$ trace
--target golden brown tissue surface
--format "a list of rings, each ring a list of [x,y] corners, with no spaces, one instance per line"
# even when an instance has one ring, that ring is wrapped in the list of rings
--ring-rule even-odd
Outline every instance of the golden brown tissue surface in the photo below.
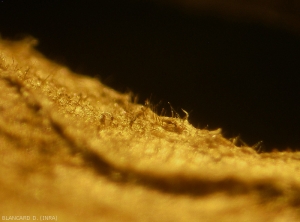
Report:
[[[186,118],[156,116],[149,107],[136,104],[131,101],[130,95],[121,94],[107,87],[96,79],[72,73],[67,67],[63,67],[48,60],[34,49],[35,40],[29,38],[19,42],[0,40],[0,196],[1,200],[0,213],[2,220],[9,216],[35,216],[50,215],[57,216],[57,221],[300,221],[300,152],[278,152],[257,154],[252,148],[245,147],[241,148],[222,137],[220,130],[210,131],[193,128]]]

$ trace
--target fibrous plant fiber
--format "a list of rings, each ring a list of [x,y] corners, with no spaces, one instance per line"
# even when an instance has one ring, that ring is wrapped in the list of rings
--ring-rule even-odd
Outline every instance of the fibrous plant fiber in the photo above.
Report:
[[[300,221],[300,152],[288,152],[258,153],[250,147],[237,147],[231,142],[223,138],[220,130],[211,131],[194,128],[188,121],[188,114],[183,114],[181,119],[177,114],[172,117],[159,116],[154,113],[151,104],[141,105],[133,103],[130,94],[121,94],[105,86],[99,80],[72,73],[68,68],[53,63],[32,48],[37,41],[29,38],[19,42],[0,40],[0,194],[1,202],[0,213],[2,217],[25,215],[30,217],[48,215],[57,217],[58,221]]]

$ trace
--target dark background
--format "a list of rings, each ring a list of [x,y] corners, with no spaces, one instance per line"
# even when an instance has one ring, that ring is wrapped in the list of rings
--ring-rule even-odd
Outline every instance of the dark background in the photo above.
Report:
[[[148,1],[113,0],[109,1],[58,1],[54,0],[32,1],[9,1],[1,0],[0,5],[0,31],[2,38],[19,39],[29,35],[39,39],[38,50],[55,61],[70,67],[73,71],[97,77],[104,83],[121,92],[131,91],[139,96],[139,102],[143,103],[150,96],[153,104],[160,104],[157,109],[163,108],[170,110],[168,102],[183,116],[181,107],[190,113],[190,121],[195,127],[213,129],[221,127],[226,138],[240,136],[250,146],[263,139],[266,152],[275,148],[282,150],[287,148],[300,150],[300,136],[299,77],[300,35],[256,22],[237,20],[228,20],[205,13],[189,14],[174,7],[155,4]]]

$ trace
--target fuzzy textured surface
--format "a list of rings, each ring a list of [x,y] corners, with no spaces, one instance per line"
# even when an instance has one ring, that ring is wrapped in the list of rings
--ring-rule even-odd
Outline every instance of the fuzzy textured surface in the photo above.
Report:
[[[29,216],[31,220],[36,217],[48,215],[57,217],[57,221],[300,221],[300,152],[290,152],[257,153],[254,149],[247,147],[238,148],[231,142],[222,137],[221,130],[212,131],[197,129],[189,124],[187,115],[183,113],[181,118],[175,112],[173,117],[158,116],[152,111],[150,103],[144,106],[133,103],[130,95],[123,95],[101,84],[98,80],[74,74],[66,68],[49,61],[33,49],[35,39],[26,39],[19,42],[0,40],[0,186],[1,207],[0,212],[2,220],[11,216]]]

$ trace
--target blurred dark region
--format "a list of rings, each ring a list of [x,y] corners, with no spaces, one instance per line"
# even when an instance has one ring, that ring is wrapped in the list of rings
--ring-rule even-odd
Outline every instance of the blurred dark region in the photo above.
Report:
[[[182,108],[190,113],[190,121],[195,127],[213,129],[222,128],[224,136],[228,138],[240,135],[247,144],[252,145],[263,139],[266,152],[275,148],[282,150],[289,148],[293,150],[300,150],[300,135],[299,80],[300,36],[289,32],[255,23],[222,19],[200,13],[191,15],[177,9],[154,4],[149,1],[126,1],[122,0],[102,1],[34,1],[27,1],[1,1],[0,6],[0,31],[3,38],[16,39],[31,35],[39,40],[38,50],[57,62],[69,66],[73,71],[99,77],[102,82],[122,92],[131,91],[139,96],[140,103],[151,97],[151,102],[156,105],[161,101],[159,108],[170,110],[168,102],[183,116]]]

